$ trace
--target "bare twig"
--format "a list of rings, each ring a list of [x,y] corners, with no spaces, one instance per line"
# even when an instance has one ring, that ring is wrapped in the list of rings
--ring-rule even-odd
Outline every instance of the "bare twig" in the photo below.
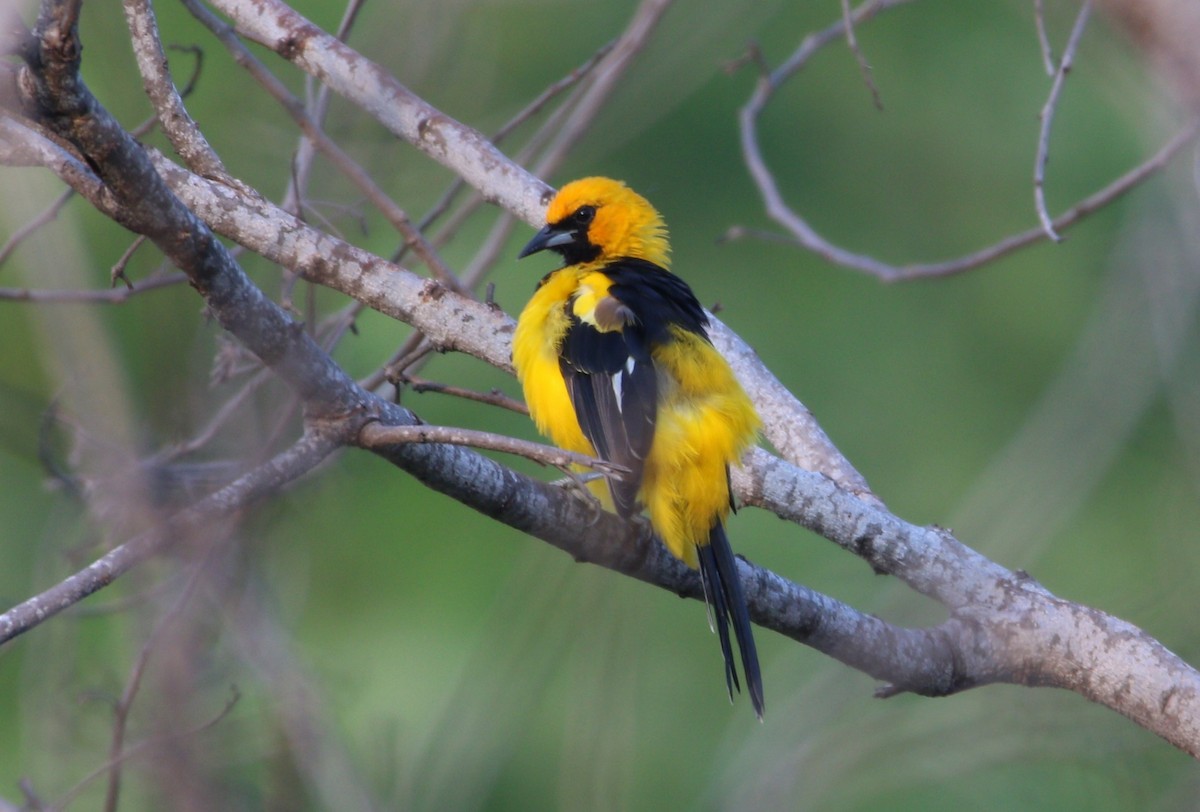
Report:
[[[493,144],[499,145],[519,126],[537,114],[555,98],[581,81],[597,68],[601,60],[611,51],[615,44],[615,40],[598,49],[586,61],[566,75],[553,83],[493,133],[491,140]],[[417,227],[423,232],[447,212],[456,198],[469,185],[460,177],[456,177],[439,199],[420,220]],[[481,197],[477,196],[472,200],[457,210],[449,227],[442,229],[432,241],[435,246],[444,245],[473,212],[477,210],[482,201]],[[405,253],[405,245],[390,258],[392,262],[401,262]]]
[[[211,718],[187,730],[153,736],[137,742],[95,769],[79,781],[52,805],[37,805],[38,812],[58,812],[65,809],[84,791],[95,781],[111,771],[116,772],[123,764],[147,751],[181,740],[188,739],[211,729],[228,717],[241,698],[240,692],[233,685],[229,698],[221,709]]]
[[[486,393],[400,374],[397,384],[410,387],[414,393],[421,393],[430,392],[444,394],[490,405],[501,407],[519,414],[528,415],[528,408],[521,402],[508,396],[496,388]]]
[[[786,202],[774,176],[763,157],[757,131],[757,121],[762,111],[783,82],[806,64],[816,52],[843,33],[843,22],[839,22],[808,36],[784,63],[760,79],[755,91],[739,113],[743,154],[749,171],[762,197],[769,217],[783,227],[786,236],[781,238],[815,254],[834,264],[864,272],[888,282],[954,275],[979,267],[1046,238],[1046,231],[1040,226],[1008,236],[989,246],[959,257],[939,262],[893,265],[870,256],[856,253],[829,242]],[[1194,120],[1154,155],[1094,194],[1080,201],[1050,222],[1054,230],[1060,232],[1112,202],[1158,171],[1197,135],[1198,125]],[[859,23],[874,14],[902,4],[908,0],[873,0],[859,5],[854,13],[855,22]],[[726,239],[760,236],[759,232],[735,225],[725,234]]]
[[[512,454],[549,466],[565,470],[574,465],[584,466],[617,478],[630,472],[625,466],[550,446],[487,432],[460,428],[423,425],[394,426],[374,422],[364,425],[359,434],[357,443],[365,448],[376,449],[385,446],[413,443],[438,443],[463,446]]]
[[[71,199],[75,193],[72,189],[67,189],[45,209],[19,229],[15,230],[0,248],[0,265],[4,264],[21,243],[49,223],[55,220],[62,209]]]
[[[300,214],[303,210],[310,172],[317,151],[312,140],[302,134],[292,167],[292,171],[282,204],[285,209]],[[323,127],[331,94],[328,86],[321,84],[313,99],[313,78],[308,76],[305,83],[308,112],[310,117],[319,127]],[[335,35],[339,41],[345,42],[352,27],[357,20],[359,13],[365,4],[365,0],[349,0]]]
[[[141,647],[132,667],[123,690],[114,707],[114,725],[110,743],[108,765],[108,781],[104,808],[105,812],[116,812],[119,803],[122,772],[120,766],[124,757],[124,744],[130,714],[153,650],[167,627],[173,623],[190,600],[206,568],[209,556],[205,555],[194,566],[193,570],[168,610],[160,616]],[[215,545],[210,541],[210,553]]]
[[[841,0],[843,23],[847,44],[855,58],[860,70],[863,80],[871,94],[874,105],[879,110],[883,110],[882,100],[877,86],[874,80],[872,68],[866,59],[857,39],[850,0]]]
[[[146,93],[154,107],[164,132],[175,150],[190,168],[199,174],[233,183],[234,179],[229,175],[220,159],[188,112],[170,74],[167,59],[161,43],[155,13],[149,0],[124,0],[123,4],[134,50]]]
[[[370,812],[397,807],[396,802],[388,803],[373,795],[378,783],[362,773],[365,765],[348,751],[337,693],[324,690],[323,680],[314,674],[311,654],[297,642],[293,623],[278,619],[278,600],[262,585],[251,582],[236,601],[217,601],[213,609],[223,617],[223,627],[245,670],[255,675],[260,684],[271,686],[282,749],[279,757],[295,765],[294,780],[312,802],[309,806],[342,812]],[[268,806],[294,806],[276,797]],[[283,798],[295,797],[291,780]]]
[[[189,529],[202,527],[216,519],[228,516],[231,511],[245,507],[278,490],[309,471],[337,448],[338,443],[334,437],[314,433],[307,435],[275,458],[167,520],[163,525],[143,533],[120,545],[56,585],[0,614],[0,644],[7,642],[94,593],[187,533]]]
[[[379,374],[383,377],[377,381],[375,375],[371,376],[370,380],[374,382],[374,386],[365,385],[365,388],[372,389],[384,380],[394,380],[416,366],[431,353],[438,349],[438,345],[422,332],[414,332],[408,336],[393,356],[382,368]]]
[[[601,108],[606,103],[619,80],[639,53],[646,47],[662,16],[671,5],[671,0],[642,0],[622,35],[589,76],[586,85],[566,122],[557,133],[555,139],[540,158],[534,170],[535,176],[544,178],[553,172],[586,131]]]
[[[1062,238],[1055,229],[1046,204],[1044,187],[1045,181],[1045,171],[1049,156],[1049,143],[1052,124],[1059,98],[1067,76],[1071,70],[1077,48],[1091,11],[1091,0],[1085,0],[1082,4],[1061,59],[1053,75],[1052,86],[1048,97],[1039,115],[1040,127],[1034,171],[1034,192],[1036,213],[1047,238],[1055,242],[1060,242]]]
[[[187,440],[165,449],[159,456],[160,460],[167,461],[195,452],[209,443],[253,393],[273,378],[267,369],[259,369],[237,392],[225,400],[203,428]]]
[[[392,226],[404,237],[405,245],[413,250],[436,278],[449,288],[465,294],[467,290],[412,223],[407,214],[371,179],[370,174],[333,142],[310,116],[302,103],[288,91],[285,85],[243,45],[232,28],[196,0],[184,0],[184,5],[202,23],[212,31],[231,52],[236,62],[246,70],[288,113],[307,137],[384,215]]]
[[[118,281],[123,281],[127,290],[133,290],[134,286],[125,273],[125,268],[138,248],[144,243],[146,238],[142,235],[138,235],[117,260],[112,267],[110,273],[110,286],[115,288]]]
[[[28,302],[42,304],[73,304],[77,303],[120,304],[139,294],[181,284],[187,280],[186,275],[181,273],[170,273],[147,277],[134,284],[126,280],[126,287],[89,290],[57,290],[14,288],[0,288],[0,300]]]
[[[1034,13],[1037,36],[1044,67],[1048,76],[1053,77],[1056,71],[1056,62],[1054,58],[1053,49],[1048,36],[1045,17],[1044,0],[1034,0]]]

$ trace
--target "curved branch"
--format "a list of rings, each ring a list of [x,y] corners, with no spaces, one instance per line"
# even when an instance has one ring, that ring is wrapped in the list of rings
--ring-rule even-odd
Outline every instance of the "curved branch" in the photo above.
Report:
[[[1044,185],[1046,166],[1048,162],[1050,133],[1059,98],[1066,79],[1073,65],[1074,57],[1091,11],[1091,0],[1084,0],[1059,63],[1053,74],[1051,91],[1039,115],[1040,128],[1034,172],[1035,207],[1038,218],[1047,238],[1059,243],[1062,239],[1055,229],[1047,208]],[[1044,36],[1044,27],[1039,24],[1039,34]]]
[[[754,568],[749,596],[755,621],[813,646],[890,684],[884,695],[903,690],[937,696],[996,681],[1063,686],[1110,706],[1193,754],[1200,754],[1200,675],[1142,632],[1102,613],[1055,598],[1031,580],[1016,575],[968,549],[943,530],[914,527],[892,516],[870,497],[856,498],[854,486],[839,487],[823,475],[808,473],[757,450],[734,479],[735,489],[746,502],[762,506],[840,543],[880,571],[898,575],[913,588],[944,603],[956,614],[940,628],[916,632],[870,624],[848,607],[831,608],[824,597]],[[239,242],[256,234],[285,234],[283,241],[255,240],[251,247],[279,262],[304,269],[308,275],[427,330],[437,330],[455,347],[507,368],[511,320],[496,310],[429,286],[408,273],[290,220],[290,215],[262,204],[250,211],[239,208],[237,195],[165,165],[162,170],[198,211],[218,219],[213,226]],[[613,541],[593,544],[577,536],[579,526],[597,519],[555,511],[543,492],[514,495],[508,473],[497,473],[496,492],[480,496],[480,459],[414,464],[412,447],[393,459],[427,483],[487,514],[587,559],[685,594],[700,596],[668,559],[648,568],[645,557],[612,559]],[[1072,648],[1072,643],[1107,635],[1128,645],[1115,660],[1096,647]],[[1113,686],[1134,680],[1138,664],[1151,663],[1156,677],[1135,692]],[[1119,676],[1114,681],[1087,681],[1088,668]],[[254,222],[255,215],[276,221],[271,229]],[[735,339],[718,327],[715,333],[721,344]],[[734,355],[739,375],[745,375],[747,361]],[[1076,652],[1091,652],[1081,661]]]
[[[411,443],[455,445],[502,452],[521,456],[542,464],[566,470],[573,465],[584,466],[617,478],[630,472],[627,467],[600,459],[542,444],[491,433],[454,427],[419,425],[386,426],[372,421],[361,428],[357,442],[362,448],[373,449],[378,447]]]
[[[436,278],[448,287],[460,293],[469,294],[469,289],[453,274],[403,209],[374,182],[369,173],[338,146],[309,114],[303,103],[242,44],[232,30],[201,4],[192,0],[184,0],[184,4],[198,20],[212,31],[231,53],[235,61],[275,99],[301,130],[307,140],[341,171],[380,212],[403,238],[405,247],[411,248]]]
[[[1192,755],[1200,755],[1200,675],[1137,628],[1086,607],[1061,600],[1027,577],[1013,573],[965,547],[946,530],[911,525],[831,480],[756,450],[735,478],[736,490],[748,501],[810,528],[945,605],[952,616],[934,629],[900,629],[744,561],[739,563],[753,619],[888,682],[883,695],[904,691],[941,695],[996,681],[1065,687],[1123,713]],[[0,117],[0,138],[27,139],[52,168],[79,184],[99,209],[151,239],[184,270],[222,324],[304,398],[311,430],[293,449],[174,518],[173,522],[200,521],[207,509],[224,514],[309,469],[339,445],[363,442],[362,424],[410,425],[413,414],[364,392],[249,281],[201,220],[167,189],[166,178],[198,211],[266,255],[360,299],[506,367],[511,320],[500,311],[454,295],[441,286],[321,234],[250,194],[217,188],[159,159],[157,173],[150,157],[87,92],[77,78],[79,49],[72,21],[79,4],[47,2],[36,33],[41,52],[28,68],[40,121],[87,157],[88,166]],[[573,555],[696,599],[703,595],[698,576],[648,537],[645,525],[627,524],[552,485],[531,480],[461,446],[405,442],[371,449],[429,485],[494,518],[550,542]],[[463,150],[448,162],[463,166],[483,193],[527,219],[539,219],[545,188],[463,128],[410,95],[395,106],[435,117],[416,129],[443,139],[430,153]],[[99,588],[162,546],[161,533],[138,536],[72,578],[0,617],[0,642]],[[331,44],[300,17],[284,14],[270,24],[299,23],[286,48],[313,64],[361,67],[359,78],[375,91],[396,90],[394,84],[343,46],[329,58],[313,52],[313,42]],[[222,213],[205,208],[217,200],[232,201]],[[276,7],[272,0],[258,0],[259,14]],[[372,102],[376,107],[396,101],[383,94]]]
[[[253,503],[261,497],[277,492],[280,488],[311,470],[339,446],[338,438],[331,434],[312,433],[302,438],[291,447],[264,465],[246,474],[185,510],[168,519],[158,526],[118,546],[85,568],[45,591],[0,614],[0,644],[5,643],[94,593],[180,538]]]
[[[515,322],[497,307],[456,295],[437,284],[315,228],[261,198],[251,198],[236,189],[193,175],[155,152],[155,165],[175,193],[218,233],[319,284],[335,289],[378,311],[409,324],[421,331],[438,349],[464,352],[499,368],[512,372],[510,339]],[[866,481],[832,443],[807,408],[765,367],[749,346],[713,316],[713,342],[728,357],[764,419],[764,433],[778,450],[797,465],[823,473],[855,493],[870,493]]]
[[[189,114],[171,76],[159,34],[156,16],[149,0],[125,0],[123,4],[130,37],[145,91],[153,106],[164,132],[176,152],[194,172],[230,183],[234,182],[217,154]]]
[[[482,191],[487,201],[496,203],[531,224],[540,220],[553,190],[507,159],[495,146],[476,130],[454,120],[420,98],[382,69],[278,0],[216,0],[211,4],[233,20],[238,33],[272,50],[362,108],[395,134]]]
[[[864,272],[887,282],[949,276],[980,267],[1027,246],[1047,239],[1047,229],[1040,225],[1006,237],[992,245],[957,258],[937,262],[893,265],[871,256],[850,251],[827,240],[787,203],[761,152],[757,127],[759,117],[782,83],[796,73],[825,45],[843,36],[844,23],[840,21],[805,38],[789,58],[777,68],[761,77],[751,97],[738,113],[744,160],[763,200],[767,215],[784,229],[784,240],[813,253],[834,264]],[[1194,120],[1150,158],[1050,221],[1049,232],[1060,233],[1123,195],[1161,169],[1180,150],[1195,138],[1200,125]],[[853,18],[856,24],[878,13],[903,4],[909,0],[867,0],[854,11]],[[761,235],[749,229],[735,226],[726,233],[727,239]]]

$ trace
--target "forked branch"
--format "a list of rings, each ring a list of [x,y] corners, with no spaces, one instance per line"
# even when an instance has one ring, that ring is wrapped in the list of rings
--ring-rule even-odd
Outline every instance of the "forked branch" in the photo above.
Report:
[[[193,522],[232,511],[295,478],[340,447],[361,445],[474,509],[589,561],[693,598],[703,595],[698,576],[650,539],[641,524],[628,524],[555,486],[532,480],[463,446],[426,442],[387,442],[387,427],[416,425],[416,415],[362,390],[309,336],[251,282],[214,234],[222,234],[276,262],[418,328],[440,347],[458,349],[508,369],[512,320],[503,313],[320,232],[244,188],[205,180],[146,150],[122,128],[78,80],[77,4],[45,0],[36,33],[38,52],[25,67],[31,116],[54,140],[8,116],[0,116],[0,147],[35,156],[101,211],[155,243],[185,274],[224,327],[295,391],[305,404],[308,431],[292,448],[166,522]],[[885,509],[843,459],[801,406],[748,351],[731,354],[773,430],[786,441],[789,456],[808,457],[826,467],[810,472],[760,450],[751,454],[733,482],[742,500],[809,528],[945,606],[950,618],[927,630],[897,627],[744,561],[739,564],[754,621],[829,654],[883,681],[883,696],[905,691],[938,696],[993,682],[1062,686],[1124,714],[1194,756],[1200,756],[1200,674],[1142,631],[1102,612],[1057,598],[1036,582],[976,554],[943,529],[911,525]],[[486,139],[416,97],[348,47],[274,0],[223,0],[218,4],[238,26],[358,103],[515,215],[536,223],[549,188],[506,159]],[[121,545],[80,573],[0,616],[0,643],[92,593],[162,548],[166,533],[159,529]],[[858,7],[853,20],[896,4],[881,1]],[[736,337],[717,330],[719,345],[737,348]]]

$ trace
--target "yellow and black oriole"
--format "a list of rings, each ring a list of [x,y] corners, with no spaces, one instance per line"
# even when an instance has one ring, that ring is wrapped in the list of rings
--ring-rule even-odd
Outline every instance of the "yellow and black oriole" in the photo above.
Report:
[[[755,440],[760,419],[726,361],[709,342],[706,314],[687,284],[670,272],[666,226],[652,204],[619,181],[592,176],[565,185],[548,206],[546,226],[521,250],[520,258],[549,248],[563,256],[565,265],[544,277],[518,320],[512,354],[529,409],[538,429],[561,447],[624,465],[633,474],[608,481],[613,506],[626,519],[645,507],[655,530],[672,554],[700,573],[719,633],[730,697],[739,685],[728,629],[733,624],[750,699],[760,720],[764,711],[761,673],[736,563],[723,523],[733,506],[728,471]]]

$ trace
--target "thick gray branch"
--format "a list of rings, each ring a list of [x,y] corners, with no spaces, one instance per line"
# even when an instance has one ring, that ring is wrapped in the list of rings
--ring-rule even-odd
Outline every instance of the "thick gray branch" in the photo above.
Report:
[[[818,648],[889,683],[885,693],[908,691],[939,695],[994,681],[1065,687],[1123,713],[1193,755],[1200,754],[1200,675],[1140,630],[1104,613],[1058,599],[1035,582],[985,559],[940,529],[913,526],[892,515],[850,478],[841,483],[757,451],[734,482],[742,498],[820,533],[948,607],[947,622],[926,630],[899,629],[744,562],[741,567],[754,620]],[[442,287],[315,231],[258,198],[195,178],[161,160],[157,163],[105,112],[78,79],[79,46],[72,23],[77,4],[46,2],[37,32],[39,51],[30,57],[22,85],[35,118],[86,157],[87,166],[8,117],[0,121],[0,144],[25,157],[36,155],[111,217],[152,239],[186,274],[224,326],[302,396],[316,434],[352,445],[366,421],[410,426],[412,413],[366,394],[250,282],[204,223],[282,264],[417,326],[438,341],[507,368],[511,320],[498,310],[456,296]],[[487,515],[537,536],[572,554],[691,597],[701,595],[698,577],[648,538],[644,526],[631,526],[554,486],[530,480],[463,447],[405,442],[372,449],[423,481]],[[219,4],[248,32],[374,112],[400,133],[527,221],[539,221],[548,189],[509,162],[476,133],[433,109],[353,52],[274,0],[224,0]],[[780,423],[799,405],[769,388],[753,388],[752,395],[781,404]],[[758,362],[729,339],[740,375]],[[121,571],[102,564],[92,582],[97,589]],[[80,590],[66,586],[65,604],[78,599]],[[24,615],[28,623],[40,620],[36,607]]]
[[[401,138],[450,169],[483,193],[486,200],[496,203],[532,225],[540,219],[553,191],[508,159],[478,131],[458,122],[419,98],[377,64],[370,61],[278,0],[217,0],[211,4],[231,19],[239,33],[275,52],[361,107]]]

